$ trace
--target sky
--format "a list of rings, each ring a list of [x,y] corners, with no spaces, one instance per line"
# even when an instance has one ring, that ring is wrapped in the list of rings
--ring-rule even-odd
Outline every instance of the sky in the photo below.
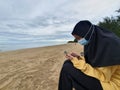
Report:
[[[114,11],[119,9],[120,7],[119,2],[120,4],[120,0],[0,0],[0,51],[14,50],[18,49],[35,47],[46,46],[52,45],[63,44],[70,40],[74,39],[71,34],[72,31],[76,23],[80,21],[81,20],[90,20],[93,24],[97,24],[98,22],[103,20],[103,18],[108,17],[115,16],[118,14]]]

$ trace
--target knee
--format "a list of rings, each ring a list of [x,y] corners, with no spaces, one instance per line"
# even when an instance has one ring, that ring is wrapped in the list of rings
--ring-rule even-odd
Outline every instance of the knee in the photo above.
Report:
[[[67,72],[73,67],[73,65],[71,61],[70,60],[66,60],[63,65],[62,69]]]
[[[63,65],[69,63],[70,63],[72,62],[68,59],[66,60],[65,60]]]

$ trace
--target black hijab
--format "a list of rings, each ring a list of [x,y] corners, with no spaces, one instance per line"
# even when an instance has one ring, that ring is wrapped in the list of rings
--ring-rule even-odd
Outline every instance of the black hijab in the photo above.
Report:
[[[93,66],[94,67],[100,67],[109,66],[116,65],[120,65],[120,38],[118,37],[113,33],[112,32],[102,28],[96,25],[92,25],[91,22],[90,22],[86,20],[87,21],[81,21],[75,25],[74,29],[73,30],[72,35],[77,35],[81,37],[84,37],[88,31],[90,31],[85,38],[85,39],[89,40],[91,34],[93,30],[94,30],[94,31],[90,40],[88,44],[84,46],[84,54],[86,62]]]

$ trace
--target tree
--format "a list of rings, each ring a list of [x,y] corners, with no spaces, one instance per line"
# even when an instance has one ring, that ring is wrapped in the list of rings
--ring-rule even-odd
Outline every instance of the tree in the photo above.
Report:
[[[73,41],[77,43],[79,41],[77,39],[73,39],[75,40]]]
[[[104,22],[99,22],[98,25],[109,30],[113,32],[118,36],[120,37],[120,15],[116,16],[118,17],[105,17],[103,21]],[[120,9],[115,11],[119,12],[117,13],[120,13]]]
[[[76,39],[73,40],[75,41],[68,41],[68,43],[77,43],[79,41]]]

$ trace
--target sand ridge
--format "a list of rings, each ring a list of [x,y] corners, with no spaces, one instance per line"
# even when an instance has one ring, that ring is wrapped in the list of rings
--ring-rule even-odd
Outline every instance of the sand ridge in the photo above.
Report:
[[[59,77],[60,70],[64,61],[65,61],[64,53],[63,53],[65,50],[69,52],[73,52],[72,51],[79,53],[78,54],[82,51],[83,51],[83,47],[78,44],[64,44],[62,45],[51,46],[45,47],[35,48],[19,50],[6,52],[0,53],[0,90],[57,90]]]

